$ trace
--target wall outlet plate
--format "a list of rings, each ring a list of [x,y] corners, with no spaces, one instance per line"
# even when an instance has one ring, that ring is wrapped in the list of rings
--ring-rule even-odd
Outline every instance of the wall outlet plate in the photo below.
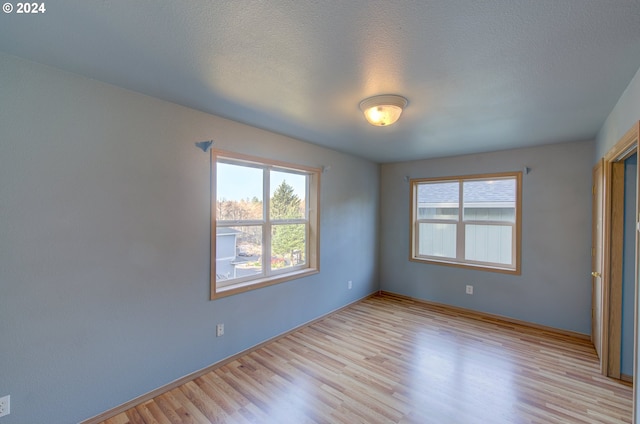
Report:
[[[473,294],[473,286],[471,285],[466,285],[466,294],[471,295]]]
[[[0,400],[0,417],[5,416],[10,414],[10,395],[6,395],[8,396],[1,397]]]
[[[216,337],[220,337],[224,335],[224,324],[217,324],[216,329]]]

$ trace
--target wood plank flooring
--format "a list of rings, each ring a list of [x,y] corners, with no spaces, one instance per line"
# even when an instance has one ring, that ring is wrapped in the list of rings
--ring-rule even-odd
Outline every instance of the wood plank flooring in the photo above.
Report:
[[[603,377],[598,371],[598,361],[593,347],[588,341],[442,307],[425,304],[389,295],[381,295],[366,299],[270,343],[183,385],[107,420],[103,424],[254,423],[435,423],[439,424],[510,423],[631,423],[632,389],[628,384]]]

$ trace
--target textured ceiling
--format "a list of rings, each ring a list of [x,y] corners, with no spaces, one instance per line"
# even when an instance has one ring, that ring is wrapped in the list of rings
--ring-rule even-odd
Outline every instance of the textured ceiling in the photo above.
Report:
[[[386,1],[356,0],[171,1],[166,0],[59,0],[46,2],[47,11],[40,15],[0,14],[0,51],[39,62],[190,107],[381,162],[389,162],[488,151],[566,141],[592,139],[640,66],[640,2],[636,0],[459,0]],[[406,96],[410,102],[398,124],[385,128],[368,126],[357,106],[365,97],[388,92]]]

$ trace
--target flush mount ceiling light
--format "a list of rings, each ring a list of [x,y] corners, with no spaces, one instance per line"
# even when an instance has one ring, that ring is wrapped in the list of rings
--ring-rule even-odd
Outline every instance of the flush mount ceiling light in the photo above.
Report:
[[[360,102],[360,108],[364,114],[367,121],[374,126],[387,126],[391,125],[397,121],[408,102],[406,98],[396,95],[378,95],[366,99]]]

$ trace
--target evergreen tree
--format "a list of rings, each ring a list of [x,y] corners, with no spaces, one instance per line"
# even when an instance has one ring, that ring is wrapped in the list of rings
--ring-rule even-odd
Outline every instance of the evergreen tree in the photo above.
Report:
[[[271,200],[271,219],[285,219],[298,218],[299,216],[300,199],[294,192],[294,188],[284,181],[277,187]]]
[[[305,228],[304,224],[288,224],[284,225],[274,225],[272,232],[272,254],[286,258],[293,262],[294,258],[294,251],[304,252],[305,242]],[[301,200],[295,193],[293,187],[283,181],[276,189],[271,200],[271,208],[270,215],[272,220],[303,218],[300,209]]]

